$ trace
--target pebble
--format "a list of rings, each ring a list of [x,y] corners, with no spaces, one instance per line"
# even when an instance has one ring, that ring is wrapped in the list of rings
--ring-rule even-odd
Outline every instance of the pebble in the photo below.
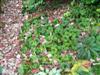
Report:
[[[21,57],[19,53],[16,57],[16,58],[21,59],[19,58]]]

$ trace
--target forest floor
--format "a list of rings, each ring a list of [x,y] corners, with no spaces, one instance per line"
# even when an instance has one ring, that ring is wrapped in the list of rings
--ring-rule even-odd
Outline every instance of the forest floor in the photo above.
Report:
[[[46,13],[48,16],[50,22],[51,22],[56,18],[58,18],[60,22],[60,19],[64,13],[65,12],[69,9],[68,8],[64,6],[65,5],[59,7],[59,8],[52,10],[47,9],[43,11],[41,11],[37,13],[28,14],[24,16],[23,17],[22,10],[22,0],[10,0],[2,7],[4,12],[4,13],[0,15],[0,22],[1,20],[4,24],[4,27],[0,29],[0,64],[3,68],[2,73],[2,75],[18,75],[18,72],[17,71],[20,64],[22,60],[21,58],[20,51],[21,43],[19,37],[19,33],[21,29],[21,26],[23,26],[23,21],[27,19],[32,19],[30,18],[36,17],[34,18],[41,16],[41,14],[42,14]]]
[[[0,16],[0,75],[11,75],[31,75],[35,74],[38,75],[38,73],[44,73],[48,75],[50,74],[43,71],[46,70],[52,73],[51,75],[55,75],[55,73],[53,74],[53,70],[56,72],[60,72],[56,75],[60,75],[58,74],[61,73],[61,75],[65,75],[68,74],[73,75],[74,71],[76,74],[81,74],[82,70],[82,74],[87,75],[98,75],[100,74],[99,68],[100,64],[100,14],[99,3],[97,7],[93,5],[90,6],[86,5],[82,5],[80,2],[79,4],[71,2],[70,5],[68,2],[63,4],[59,3],[56,5],[55,3],[53,4],[46,3],[45,5],[42,5],[36,8],[36,10],[37,11],[33,11],[31,10],[35,10],[34,8],[28,10],[28,6],[29,6],[29,8],[33,6],[33,4],[30,6],[31,5],[24,5],[24,1],[20,0],[8,0],[2,7],[3,11],[4,11]],[[83,68],[80,70],[81,66]],[[77,73],[79,71],[81,72]],[[86,74],[83,73],[86,72]],[[75,63],[80,63],[78,64]],[[27,0],[26,3],[27,4]]]

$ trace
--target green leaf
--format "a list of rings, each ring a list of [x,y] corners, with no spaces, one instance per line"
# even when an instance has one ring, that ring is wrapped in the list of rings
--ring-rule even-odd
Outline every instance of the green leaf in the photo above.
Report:
[[[22,64],[21,64],[18,69],[18,71],[19,75],[24,75],[24,68]]]

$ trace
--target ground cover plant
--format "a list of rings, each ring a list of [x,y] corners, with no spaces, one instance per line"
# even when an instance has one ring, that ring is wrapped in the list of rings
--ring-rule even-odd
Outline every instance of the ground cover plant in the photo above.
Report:
[[[34,18],[34,16],[25,20],[24,25],[21,30],[20,32],[20,36],[22,43],[21,52],[20,52],[23,58],[23,61],[21,65],[20,64],[19,73],[22,75],[22,74],[27,75],[98,75],[100,74],[98,66],[100,66],[100,9],[100,5],[98,1],[99,0],[79,0],[81,1],[71,0],[68,5],[67,3],[66,5],[68,8],[68,10],[62,14],[61,18],[49,18],[49,16],[45,13],[40,14],[39,16]],[[34,7],[36,11],[37,6],[45,2],[43,0],[35,1],[37,0],[26,0],[22,2],[24,2],[28,3],[27,1],[29,1],[29,3],[30,4],[23,4],[23,12],[32,14]]]

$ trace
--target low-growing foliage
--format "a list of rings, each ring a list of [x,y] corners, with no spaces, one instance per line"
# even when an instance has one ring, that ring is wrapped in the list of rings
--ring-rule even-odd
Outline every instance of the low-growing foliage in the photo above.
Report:
[[[97,2],[99,2],[99,0],[81,0],[83,3],[88,4],[93,4]]]
[[[37,7],[38,9],[38,6],[42,4],[44,0],[23,0],[23,12],[27,12],[25,11],[30,12],[32,12],[36,10]]]
[[[23,57],[23,64],[22,62],[23,67],[19,69],[24,69],[24,74],[31,74],[32,69],[40,69],[42,65],[43,70],[44,69],[46,69],[43,67],[48,65],[52,67],[52,68],[56,66],[63,70],[63,69],[65,70],[67,68],[71,72],[75,66],[76,65],[76,66],[81,63],[79,63],[77,64],[75,63],[81,60],[84,61],[92,59],[96,60],[97,57],[100,58],[100,28],[99,23],[100,25],[100,21],[99,17],[100,17],[99,11],[99,7],[94,5],[89,5],[91,6],[85,5],[83,4],[86,3],[87,4],[93,3],[97,0],[89,0],[91,1],[85,0],[80,0],[85,3],[83,3],[76,4],[78,3],[76,2],[72,5],[68,4],[69,10],[64,13],[61,19],[61,22],[59,22],[59,18],[53,19],[53,21],[49,23],[48,16],[46,16],[40,15],[40,17],[31,19],[31,22],[30,20],[26,20],[24,23],[24,25],[20,33],[20,37],[22,41],[23,44],[21,48],[21,53]],[[36,2],[36,3],[34,1],[32,2],[29,3],[31,5],[24,4],[23,5],[24,12],[29,11],[33,11],[34,7],[34,5],[32,5],[34,3],[36,4],[35,7],[37,7],[42,4],[43,0],[37,1]],[[71,73],[68,75],[92,75],[92,73],[89,68],[88,70],[87,68],[83,71],[84,68],[80,67],[81,66],[82,64],[80,66],[79,65],[80,69],[75,70],[75,72],[71,74]],[[40,72],[35,75],[37,75],[40,73],[41,73],[45,75],[44,72]],[[56,73],[56,72],[60,75],[54,68],[54,72]],[[90,66],[86,64],[85,66]],[[26,0],[25,2],[28,3]],[[63,73],[65,73],[64,71],[62,74],[63,75]],[[38,2],[40,4],[37,4]],[[77,72],[79,73],[76,73]]]

